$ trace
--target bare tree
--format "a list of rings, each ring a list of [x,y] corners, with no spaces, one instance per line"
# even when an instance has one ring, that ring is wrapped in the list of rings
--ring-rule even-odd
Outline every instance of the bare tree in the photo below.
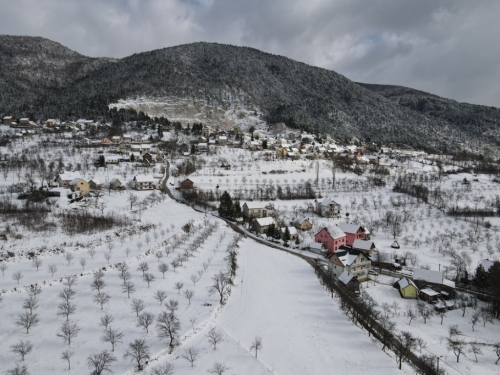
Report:
[[[162,311],[158,317],[156,326],[158,333],[158,337],[162,340],[168,340],[169,353],[171,353],[178,343],[178,335],[181,327],[180,321],[176,316],[174,312],[168,312]]]
[[[167,257],[172,253],[173,249],[169,247],[166,247],[165,250],[164,250]]]
[[[0,264],[0,271],[2,271],[2,275],[4,278],[4,273],[8,268],[8,267],[5,261],[2,261]]]
[[[396,326],[395,323],[388,318],[382,315],[380,318],[379,323],[382,328],[383,328],[381,340],[383,344],[383,346],[382,350],[384,351],[387,346],[390,345]]]
[[[67,262],[67,266],[70,266],[71,262],[74,258],[74,255],[68,251],[67,250],[64,257]]]
[[[5,372],[6,375],[29,375],[29,373],[26,365],[21,365],[17,364],[15,368],[10,369]]]
[[[52,275],[53,278],[56,271],[57,273],[57,266],[54,264],[52,264],[48,266],[48,273],[49,271]]]
[[[180,266],[180,264],[178,260],[176,259],[174,259],[171,263],[171,265],[174,270],[174,272],[176,272],[176,268]]]
[[[165,273],[167,272],[169,268],[167,264],[165,263],[161,263],[161,265],[160,263],[158,267],[159,273],[160,271],[163,275],[163,280],[165,277]]]
[[[423,348],[424,350],[427,346],[425,342],[422,338],[417,338],[419,337],[415,338],[415,342],[417,347],[419,348],[419,352],[421,353]]]
[[[478,362],[477,355],[483,354],[480,346],[476,343],[470,343],[469,353],[470,353],[474,354],[476,363]]]
[[[475,311],[471,317],[470,322],[472,326],[472,331],[474,332],[475,325],[478,323],[481,315],[481,311]]]
[[[408,306],[407,309],[406,314],[407,312],[407,317],[410,319],[408,324],[411,325],[411,321],[416,318],[416,315],[412,307],[410,306]]]
[[[211,328],[207,335],[209,343],[213,346],[213,350],[216,350],[216,347],[218,343],[222,341],[222,334],[219,332],[213,327],[214,328]]]
[[[102,311],[103,309],[103,305],[109,302],[110,298],[111,298],[109,294],[105,293],[99,293],[95,295],[93,299],[96,303],[100,304],[101,308]]]
[[[137,244],[137,247],[139,248],[139,252],[143,246],[143,244],[140,240]]]
[[[106,351],[104,351],[98,354],[94,354],[87,357],[87,364],[89,369],[92,370],[92,375],[101,375],[105,372],[113,373],[110,368],[111,363],[115,362],[116,358],[111,354]]]
[[[127,350],[124,355],[124,358],[130,358],[130,360],[136,362],[136,370],[142,371],[144,363],[149,357],[149,348],[146,343],[144,339],[137,339],[133,342],[129,343],[129,346]]]
[[[19,271],[12,274],[12,276],[13,280],[17,281],[18,285],[20,282],[20,281],[23,277],[22,273]]]
[[[496,363],[497,365],[500,360],[500,342],[498,342],[493,345],[497,359],[495,363],[495,365]]]
[[[133,283],[129,281],[127,281],[122,287],[123,292],[128,294],[128,298],[130,298],[130,294],[136,292],[135,287]]]
[[[26,310],[24,314],[19,314],[15,324],[22,327],[26,329],[26,333],[28,334],[30,328],[36,326],[39,322],[39,320],[37,314],[33,314],[27,311]]]
[[[136,314],[137,318],[138,317],[140,312],[144,310],[144,301],[141,299],[135,299],[135,297],[132,301],[132,309]]]
[[[114,247],[115,247],[114,242],[110,241],[106,243],[106,247],[107,247],[110,253],[111,253]]]
[[[60,329],[60,330],[57,334],[57,336],[63,338],[64,341],[68,343],[68,345],[71,345],[71,339],[77,336],[80,330],[76,323],[75,323],[68,321],[64,322]]]
[[[146,281],[148,285],[148,289],[150,287],[150,283],[154,281],[156,277],[153,274],[149,273],[145,273],[143,277],[144,281]]]
[[[488,322],[492,324],[493,323],[493,319],[490,311],[486,308],[481,308],[481,318],[483,323],[483,327],[485,327],[486,323],[488,323]]]
[[[188,298],[189,306],[191,302],[191,300],[193,297],[195,293],[193,290],[186,289],[185,291],[184,289],[183,295],[187,300]]]
[[[58,295],[63,301],[68,302],[73,298],[76,293],[75,291],[67,287],[65,288],[63,288],[63,289]]]
[[[447,310],[446,309],[442,309],[437,312],[437,313],[441,319],[441,325],[443,324],[443,320],[447,313]]]
[[[147,263],[145,262],[143,262],[139,264],[138,269],[138,270],[142,271],[144,277],[145,273],[149,270],[149,267]]]
[[[211,295],[218,292],[220,299],[219,303],[223,304],[225,298],[228,292],[230,284],[230,281],[228,277],[225,273],[221,272],[219,272],[219,273],[213,276],[212,279],[213,283],[208,289],[209,295]]]
[[[23,301],[23,308],[29,310],[30,314],[32,314],[34,309],[35,310],[38,306],[38,304],[36,299],[33,295],[29,295],[28,298]]]
[[[180,294],[180,292],[184,285],[184,283],[178,282],[176,282],[175,285],[175,289],[179,290],[178,291],[178,294]]]
[[[103,255],[106,260],[107,260],[108,264],[109,265],[111,257],[111,254],[110,253],[106,253]]]
[[[95,254],[96,254],[96,250],[94,249],[90,249],[86,251],[88,252],[87,253],[91,256],[91,259],[93,259]]]
[[[118,273],[119,277],[123,282],[124,284],[132,278],[132,277],[129,271],[128,270],[129,268],[127,264],[125,263],[120,263],[118,266]]]
[[[191,363],[191,367],[195,367],[194,366],[195,361],[199,358],[199,352],[196,348],[192,347],[190,347],[185,349],[184,349],[181,355],[181,357]]]
[[[77,278],[74,276],[65,276],[63,280],[63,285],[72,290],[73,286],[75,286],[77,281]]]
[[[200,278],[195,274],[192,274],[190,278],[193,283],[194,287],[196,284],[196,282],[198,282]]]
[[[79,262],[82,267],[82,270],[84,270],[87,263],[86,259],[84,258],[80,258],[80,261]]]
[[[108,330],[108,328],[113,321],[114,321],[114,317],[111,315],[107,313],[105,313],[105,314],[101,316],[99,326],[101,326],[106,330]]]
[[[166,306],[169,311],[173,313],[174,312],[178,310],[179,306],[179,302],[176,300],[171,299],[167,304],[166,302]]]
[[[154,322],[154,318],[155,318],[154,314],[147,312],[142,312],[138,317],[136,326],[138,327],[142,327],[145,329],[146,333],[148,333],[148,329],[150,325]]]
[[[128,258],[131,252],[130,248],[127,247],[124,251],[127,257]]]
[[[39,268],[43,263],[41,259],[37,257],[34,257],[32,261],[32,267],[36,268],[37,272],[39,269]]]
[[[157,251],[155,254],[156,258],[157,256],[158,262],[160,262],[160,261],[163,257],[163,253],[161,251]]]
[[[453,336],[454,337],[448,337],[447,339],[447,343],[448,349],[453,351],[457,359],[457,363],[459,363],[459,358],[461,354],[465,353],[466,345],[466,343],[461,339],[457,337]]]
[[[224,373],[230,369],[230,368],[223,364],[219,362],[215,362],[213,366],[208,370],[209,373],[215,375],[224,375]]]
[[[151,240],[151,238],[149,234],[147,233],[145,236],[146,243],[149,244]]]
[[[68,370],[71,370],[71,358],[73,355],[75,353],[69,350],[65,350],[67,351],[62,352],[61,357],[62,360],[66,360],[68,363]]]
[[[94,278],[91,284],[91,288],[92,290],[96,290],[99,294],[101,293],[101,289],[103,289],[106,284],[102,277],[94,276]]]
[[[415,350],[417,344],[416,339],[410,332],[402,331],[396,335],[397,340],[399,341],[395,348],[395,352],[397,357],[397,363],[399,364],[399,368],[401,371],[402,362],[407,358],[409,354]]]
[[[152,369],[151,374],[152,375],[173,375],[174,373],[174,368],[173,364],[169,363],[167,363],[156,367]]]
[[[262,341],[261,337],[257,336],[252,343],[251,348],[250,346],[250,351],[255,351],[255,356],[257,359],[258,355],[258,351],[262,349]]]
[[[69,321],[69,316],[75,313],[76,311],[76,306],[72,304],[68,301],[63,301],[62,303],[58,305],[58,310],[57,315],[62,316],[66,316],[67,321]]]
[[[157,290],[154,295],[154,298],[160,302],[160,306],[161,306],[163,302],[167,297],[167,293],[164,291]]]
[[[22,340],[18,343],[10,346],[12,352],[21,356],[21,360],[24,361],[24,357],[32,351],[33,347],[33,345],[28,341]]]
[[[39,294],[40,295],[42,292],[42,290],[40,286],[36,285],[32,285],[29,291],[29,295],[34,297],[36,300]]]
[[[102,341],[111,343],[112,347],[112,352],[114,352],[115,344],[124,342],[122,341],[124,334],[117,330],[115,330],[111,327],[108,328],[110,329],[106,329],[101,338]]]

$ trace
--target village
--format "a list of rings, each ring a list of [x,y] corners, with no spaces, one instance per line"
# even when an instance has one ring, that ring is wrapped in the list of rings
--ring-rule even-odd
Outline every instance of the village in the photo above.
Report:
[[[235,232],[276,249],[300,256],[317,265],[342,288],[365,301],[375,301],[377,318],[389,324],[391,334],[406,330],[425,342],[414,352],[432,359],[432,365],[450,374],[479,373],[495,373],[498,324],[476,276],[479,267],[487,274],[498,261],[500,252],[498,174],[479,169],[478,163],[459,160],[451,156],[414,150],[404,145],[378,145],[311,134],[288,129],[282,124],[271,126],[260,124],[223,129],[199,124],[150,125],[124,124],[124,133],[112,135],[113,126],[83,119],[73,122],[50,119],[42,123],[6,116],[0,129],[0,165],[4,181],[0,189],[3,203],[52,207],[52,216],[58,210],[90,213],[95,216],[116,215],[126,217],[126,230],[135,231],[144,226],[168,233],[162,223],[149,213],[171,200],[200,217],[222,220]],[[6,218],[0,229],[3,240],[0,257],[5,262],[25,256],[30,252],[45,256],[51,251],[34,236],[27,235],[15,218]],[[88,241],[85,233],[76,233],[71,237],[50,246],[76,250]],[[16,280],[5,280],[1,286],[4,294],[16,287]],[[37,227],[37,231],[57,234],[59,229]],[[448,333],[448,328],[454,324],[460,328],[460,335]],[[161,244],[156,233],[154,243]],[[21,242],[26,250],[19,252]]]

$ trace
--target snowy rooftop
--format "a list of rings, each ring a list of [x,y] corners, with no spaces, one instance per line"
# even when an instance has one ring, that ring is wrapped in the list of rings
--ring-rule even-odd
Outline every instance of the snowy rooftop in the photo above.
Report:
[[[139,182],[153,182],[156,180],[152,177],[154,176],[135,176],[134,179],[134,181]]]
[[[338,278],[339,281],[346,285],[349,283],[354,276],[346,270],[345,271],[341,273],[341,274]]]
[[[406,277],[402,277],[398,282],[399,285],[401,289],[403,289],[410,285],[413,285],[417,290],[418,288],[414,283],[413,281]]]
[[[329,228],[326,228],[328,232],[332,237],[334,239],[345,237],[347,235],[337,226],[333,226]]]
[[[343,223],[339,223],[338,225],[343,232],[353,234],[357,233],[357,232],[360,227],[359,225],[355,224]]]
[[[71,181],[75,179],[76,178],[80,178],[80,173],[78,172],[73,172],[67,171],[59,175],[59,179],[62,181]]]
[[[371,241],[356,239],[353,243],[352,247],[355,248],[368,251],[368,250],[372,250],[371,249],[374,245],[373,241]]]
[[[263,217],[265,218],[261,218],[255,219],[261,227],[262,226],[266,226],[271,225],[276,223],[272,217]]]
[[[417,269],[419,268],[415,269],[414,270],[413,280],[421,280],[429,282],[438,284],[442,284],[443,282],[443,273],[440,271],[435,271],[423,269]]]
[[[421,293],[426,294],[430,296],[435,296],[439,295],[439,293],[431,289],[427,288],[420,290]]]
[[[355,262],[355,261],[361,253],[357,251],[353,250],[349,251],[345,250],[337,250],[336,254],[337,258],[341,261],[344,266],[349,266],[353,263]]]
[[[263,209],[264,207],[264,205],[262,203],[253,201],[249,201],[244,203],[248,208],[249,209]]]

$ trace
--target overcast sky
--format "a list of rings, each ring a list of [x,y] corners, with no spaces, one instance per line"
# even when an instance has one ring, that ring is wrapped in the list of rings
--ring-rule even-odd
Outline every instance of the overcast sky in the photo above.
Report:
[[[500,106],[500,21],[500,0],[494,0],[207,0],[0,0],[1,19],[0,34],[42,36],[58,42],[80,53],[91,56],[122,57],[143,51],[199,41],[206,41],[253,47],[264,51],[289,57],[309,64],[334,70],[355,81],[404,85],[461,101],[487,105]]]

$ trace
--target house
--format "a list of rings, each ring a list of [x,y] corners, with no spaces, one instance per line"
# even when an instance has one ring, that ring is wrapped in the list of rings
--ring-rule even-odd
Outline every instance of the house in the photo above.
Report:
[[[364,281],[368,280],[368,273],[371,268],[371,262],[368,256],[357,250],[347,248],[343,248],[332,254],[329,260],[333,271],[338,278],[344,271],[348,271],[360,281]]]
[[[111,139],[113,143],[117,144],[120,143],[121,139],[121,137],[119,136],[113,136]]]
[[[356,277],[350,273],[346,270],[345,271],[341,273],[338,277],[338,281],[344,285],[347,289],[354,293],[359,293],[361,290],[361,284],[357,277]]]
[[[149,153],[147,152],[142,155],[142,157],[143,163],[150,164],[153,162],[153,156]]]
[[[363,252],[368,255],[371,255],[376,249],[374,242],[366,240],[356,239],[355,239],[352,246],[354,249],[359,250]]]
[[[323,245],[320,243],[313,242],[309,242],[309,243],[303,245],[302,248],[319,255],[324,255]]]
[[[253,229],[256,233],[260,233],[261,234],[265,233],[270,226],[272,226],[276,227],[276,223],[274,219],[271,217],[262,217],[254,220],[252,224]]]
[[[419,298],[429,303],[434,303],[438,301],[438,296],[439,298],[440,293],[429,288],[426,288],[421,290],[420,289]]]
[[[113,178],[110,182],[110,189],[113,190],[120,190],[124,189],[124,188],[120,180],[116,178]]]
[[[286,227],[280,228],[281,234],[283,238],[286,228],[288,228],[290,235],[290,240],[293,241],[297,239],[298,237],[298,233],[296,228],[292,226],[290,226]]]
[[[137,190],[151,190],[155,189],[156,185],[156,183],[155,179],[151,176],[135,176],[133,180],[134,184],[134,188]]]
[[[124,134],[122,137],[122,143],[126,143],[127,144],[131,143],[132,139],[132,135],[128,134]]]
[[[57,123],[56,119],[49,119],[45,122],[46,124],[46,126],[50,127],[54,127],[58,124]]]
[[[119,162],[121,158],[119,155],[107,155],[106,154],[105,159],[106,164],[119,164]]]
[[[71,172],[67,171],[59,175],[57,179],[56,178],[56,183],[57,181],[59,187],[68,187],[70,182],[77,178],[80,178],[80,173],[78,172]]]
[[[341,230],[345,233],[347,237],[347,242],[345,243],[349,246],[352,246],[355,240],[358,239],[365,239],[365,236],[366,232],[364,228],[359,225],[355,224],[343,223],[339,223],[338,225]]]
[[[15,122],[15,118],[12,116],[6,116],[4,117],[3,118],[3,124],[5,125],[9,125],[14,122]]]
[[[194,182],[189,179],[186,179],[180,183],[180,188],[181,190],[185,190],[194,189]]]
[[[292,225],[299,230],[306,231],[310,231],[308,230],[312,229],[312,225],[308,218],[304,218],[300,217],[301,218],[297,218],[291,222],[291,226]]]
[[[286,157],[288,155],[288,151],[287,148],[283,148],[279,147],[276,150],[276,155],[279,156]]]
[[[321,201],[315,200],[316,206],[316,211],[319,215],[323,217],[334,218],[340,217],[340,205],[331,199],[326,198],[322,200]]]
[[[112,143],[112,142],[109,138],[105,137],[101,139],[101,144],[104,145],[111,145]]]
[[[90,189],[93,190],[101,190],[102,186],[102,182],[100,180],[96,179],[91,179],[89,182]]]
[[[84,196],[89,194],[90,192],[90,185],[86,181],[81,178],[77,178],[73,179],[68,185],[71,190],[71,191],[76,192],[74,191],[80,192]]]
[[[331,253],[335,252],[341,246],[346,246],[346,234],[337,226],[333,226],[329,228],[325,227],[318,232],[315,236],[315,242],[322,243],[325,248]]]
[[[395,283],[394,287],[398,289],[402,298],[411,299],[417,299],[419,294],[419,289],[411,279],[407,277],[404,277]]]
[[[27,126],[30,121],[30,119],[28,118],[21,118],[19,122],[19,125],[22,126]]]
[[[269,216],[268,211],[263,205],[262,203],[258,202],[245,202],[242,207],[243,212],[243,216],[247,218],[260,218]]]

